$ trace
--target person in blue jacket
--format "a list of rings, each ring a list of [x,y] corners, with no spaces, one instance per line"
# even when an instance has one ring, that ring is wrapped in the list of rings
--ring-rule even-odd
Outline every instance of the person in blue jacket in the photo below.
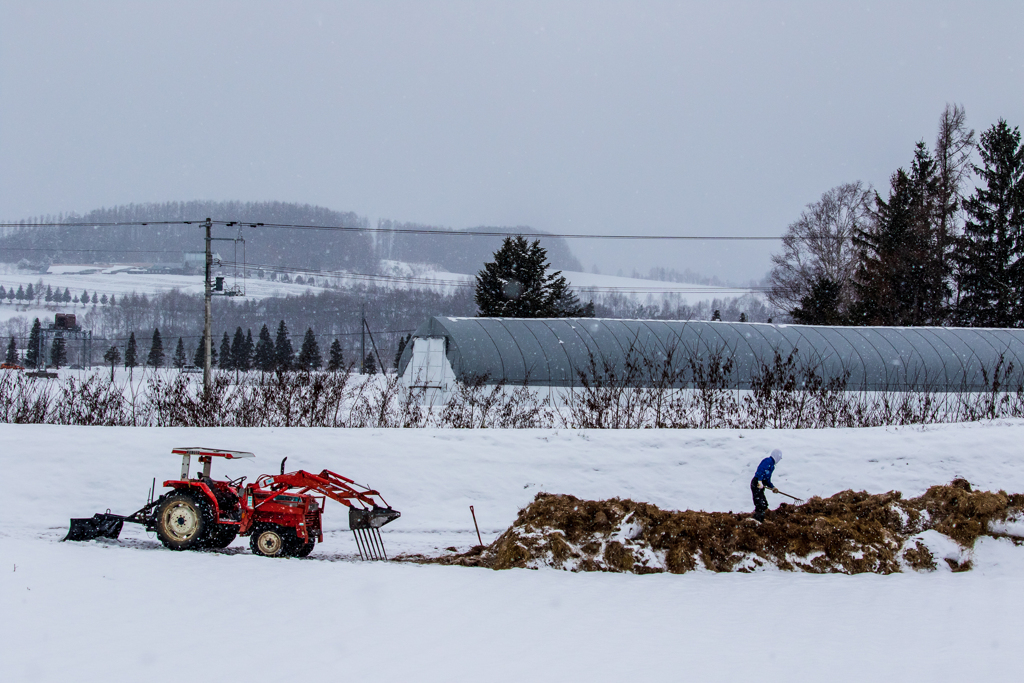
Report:
[[[766,489],[777,493],[778,489],[772,484],[771,477],[777,464],[782,458],[781,450],[776,449],[771,452],[770,456],[761,461],[750,484],[755,508],[754,516],[759,522],[764,520],[764,516],[769,506],[765,494]]]

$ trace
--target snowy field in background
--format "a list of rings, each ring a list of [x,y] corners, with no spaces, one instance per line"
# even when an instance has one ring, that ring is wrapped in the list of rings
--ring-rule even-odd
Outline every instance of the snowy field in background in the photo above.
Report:
[[[671,431],[203,429],[112,428],[0,425],[0,467],[5,474],[0,508],[0,669],[13,681],[226,681],[351,675],[378,681],[557,681],[688,680],[711,681],[1019,680],[1019,652],[1024,643],[1024,550],[1004,540],[983,539],[975,549],[971,572],[891,575],[821,576],[773,571],[751,574],[622,575],[360,563],[340,505],[327,503],[324,540],[309,558],[276,560],[252,556],[241,538],[224,552],[173,553],[139,528],[127,525],[119,542],[58,543],[70,519],[105,510],[127,513],[143,505],[151,480],[174,476],[181,461],[168,453],[173,446],[196,445],[254,451],[258,459],[215,464],[215,477],[274,472],[285,454],[289,469],[332,469],[378,489],[404,515],[381,533],[389,551],[439,553],[476,544],[468,507],[474,504],[486,543],[494,539],[539,490],[588,498],[628,497],[675,509],[750,510],[749,480],[757,462],[776,446],[786,454],[774,478],[781,489],[803,497],[851,488],[919,495],[929,486],[963,475],[978,488],[1024,492],[1024,420],[984,424],[821,431]]]
[[[0,275],[0,284],[6,289],[43,284],[62,291],[67,288],[74,297],[86,290],[91,294],[121,297],[133,293],[152,295],[177,289],[192,295],[204,293],[202,275],[130,273],[134,265],[52,265],[48,273],[43,274],[17,270],[9,266]],[[597,301],[612,294],[646,305],[661,305],[663,301],[675,304],[727,297],[736,297],[752,292],[746,288],[726,289],[704,285],[667,282],[580,272],[562,271],[575,290],[585,290],[589,298],[591,288]],[[383,261],[380,268],[384,274],[405,280],[386,280],[332,273],[329,277],[331,283],[340,287],[369,286],[404,289],[425,289],[450,294],[460,287],[473,286],[475,275],[439,271],[427,266],[394,261]],[[252,299],[290,296],[325,291],[324,287],[274,281],[251,277],[244,280],[246,297]],[[51,317],[54,312],[85,313],[92,305],[27,305],[4,300],[0,305],[0,322],[20,315],[29,319],[39,316]],[[244,283],[240,277],[237,282],[229,268],[223,271],[226,287]],[[324,275],[312,272],[306,273],[291,273],[290,277],[314,275],[322,280]]]

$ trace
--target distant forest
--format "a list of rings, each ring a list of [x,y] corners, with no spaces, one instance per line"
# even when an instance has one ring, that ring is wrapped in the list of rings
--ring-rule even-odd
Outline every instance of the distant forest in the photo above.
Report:
[[[237,326],[257,336],[263,324],[274,334],[280,321],[285,321],[296,349],[308,328],[313,331],[323,351],[337,338],[348,361],[358,362],[360,347],[361,314],[365,303],[366,321],[383,362],[393,359],[401,340],[430,316],[476,316],[477,308],[472,288],[457,289],[452,295],[426,290],[385,289],[369,287],[254,300],[218,297],[213,300],[213,332],[215,347],[219,348],[225,332],[232,338]],[[202,334],[203,298],[175,290],[157,295],[133,294],[117,297],[112,304],[104,295],[104,303],[84,305],[53,304],[46,306],[55,312],[76,312],[80,326],[94,333],[92,363],[100,363],[103,351],[113,344],[123,349],[133,332],[145,358],[154,329],[159,329],[166,349],[172,350],[181,336],[191,360]],[[612,295],[596,306],[596,317],[660,319],[712,319],[717,312],[721,320],[761,322],[769,320],[772,313],[757,296],[710,300],[689,305],[644,306],[622,295]],[[16,315],[0,325],[2,340],[13,338],[18,351],[25,351],[33,319]],[[82,363],[80,343],[68,348],[70,363]],[[47,284],[41,279],[34,291],[43,292]],[[52,314],[40,316],[42,323],[53,322]],[[367,351],[373,347],[367,339]]]
[[[241,231],[246,243],[246,258],[249,264],[305,270],[342,270],[375,274],[379,260],[387,259],[430,264],[451,272],[476,273],[501,245],[501,236],[441,236],[410,234],[328,231],[244,227]],[[0,236],[0,262],[46,265],[52,263],[155,263],[180,261],[183,252],[204,250],[201,226],[151,225],[118,227],[16,227]],[[356,228],[369,228],[368,219],[351,212],[340,212],[316,206],[277,202],[225,202],[197,201],[154,204],[132,204],[78,214],[34,217],[20,223],[96,223],[162,221],[201,221],[208,217],[219,220]],[[463,231],[415,224],[379,221],[379,229],[428,229],[449,232],[513,231],[540,237],[554,269],[579,270],[583,269],[563,238],[544,238],[537,230],[523,226],[512,228],[481,227]],[[239,229],[214,226],[214,237],[235,237]],[[225,242],[214,246],[227,259]]]

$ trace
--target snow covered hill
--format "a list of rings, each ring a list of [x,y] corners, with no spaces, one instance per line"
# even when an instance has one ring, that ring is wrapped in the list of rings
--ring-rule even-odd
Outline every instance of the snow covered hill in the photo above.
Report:
[[[255,277],[234,279],[232,269],[223,270],[226,286],[244,286],[246,297],[252,299],[287,296],[320,291],[327,285],[345,288],[359,286],[408,289],[426,289],[449,294],[457,288],[473,286],[475,275],[441,271],[427,265],[382,260],[378,274],[299,272],[289,272],[289,282]],[[202,276],[197,274],[154,274],[130,264],[109,264],[104,266],[64,264],[51,266],[47,273],[41,274],[9,268],[0,274],[0,284],[6,289],[42,285],[61,290],[68,289],[72,296],[80,296],[84,290],[92,294],[121,297],[132,292],[150,295],[177,289],[189,294],[203,294]],[[726,289],[705,285],[678,283],[578,272],[563,271],[565,276],[575,290],[599,301],[615,296],[642,304],[660,306],[664,302],[675,304],[705,300],[717,297],[737,297],[752,291],[744,288]],[[6,300],[0,301],[0,322],[19,315],[28,318],[51,315],[55,311],[81,313],[92,307],[79,304],[47,305],[25,304]],[[303,283],[295,283],[296,276],[302,278]]]
[[[171,553],[140,529],[126,529],[119,542],[58,543],[70,519],[106,510],[130,512],[143,504],[150,482],[173,476],[179,463],[168,451],[189,444],[254,451],[257,460],[223,463],[214,473],[235,476],[274,472],[286,454],[289,468],[332,469],[379,489],[404,516],[382,532],[389,551],[439,553],[476,544],[468,506],[474,504],[485,542],[491,541],[540,490],[588,498],[629,497],[672,509],[749,510],[749,479],[757,462],[774,446],[786,454],[774,478],[782,490],[804,497],[852,488],[878,492],[896,489],[911,497],[960,475],[981,489],[1024,491],[1020,452],[1024,421],[901,429],[737,431],[372,430],[83,428],[40,425],[0,425],[0,467],[5,474],[0,514],[0,664],[10,680],[67,681],[200,681],[329,676],[354,667],[375,680],[617,681],[631,679],[723,681],[1017,680],[1017,653],[1024,644],[1024,550],[1006,539],[981,539],[973,552],[973,571],[891,575],[821,576],[770,571],[751,574],[619,575],[361,563],[339,506],[328,503],[325,541],[305,560],[252,557],[241,538],[223,552]]]

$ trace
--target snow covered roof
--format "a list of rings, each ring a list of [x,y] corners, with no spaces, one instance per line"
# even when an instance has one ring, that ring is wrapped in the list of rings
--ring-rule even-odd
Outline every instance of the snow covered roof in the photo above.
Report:
[[[547,386],[572,386],[580,384],[580,373],[609,370],[622,377],[628,356],[647,360],[660,372],[666,362],[682,376],[675,386],[691,386],[693,373],[685,371],[691,357],[704,364],[716,353],[733,362],[731,386],[749,389],[762,363],[772,364],[777,351],[784,361],[795,350],[798,367],[812,366],[825,381],[849,373],[848,390],[982,390],[990,383],[998,364],[1003,385],[1011,389],[1024,380],[1024,329],[905,327],[846,327],[691,321],[592,319],[429,318],[413,334],[414,338],[445,337],[446,355],[458,380],[485,376],[487,382]],[[398,369],[403,374],[412,356],[413,344],[407,345]]]

